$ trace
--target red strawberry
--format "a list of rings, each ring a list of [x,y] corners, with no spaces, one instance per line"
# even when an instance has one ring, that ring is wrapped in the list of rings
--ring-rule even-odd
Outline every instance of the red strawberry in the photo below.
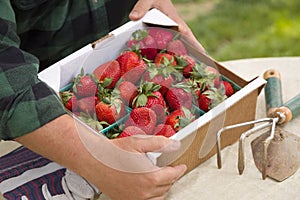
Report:
[[[78,109],[78,105],[77,98],[72,92],[68,91],[63,91],[65,92],[61,92],[60,95],[62,99],[63,104],[65,107],[66,108],[70,111],[76,111]]]
[[[225,90],[225,94],[228,98],[229,97],[234,94],[234,90],[231,84],[227,81],[221,81],[221,85],[223,85]]]
[[[120,78],[121,76],[121,72],[119,63],[115,60],[111,60],[101,65],[95,69],[93,73],[96,79],[101,83],[106,82],[104,81],[110,80],[109,84],[107,84],[106,88],[110,88],[111,89],[115,87],[115,85]]]
[[[140,85],[139,89],[139,93],[133,101],[133,107],[144,107],[151,108],[155,113],[157,117],[157,121],[161,121],[165,118],[165,114],[166,104],[162,94],[158,91],[160,88],[160,86],[152,82],[144,82]]]
[[[194,83],[198,85],[199,89],[202,91],[213,88],[218,88],[220,84],[220,73],[214,68],[210,66],[207,66],[202,63],[203,64],[197,64],[192,68],[192,72],[190,72],[190,79],[192,79]]]
[[[200,93],[198,97],[198,107],[202,110],[206,112],[210,109],[211,100],[208,96],[208,95],[204,93]]]
[[[167,47],[167,52],[171,54],[179,56],[188,55],[188,52],[185,46],[181,40],[177,39],[178,40],[174,40],[170,42],[169,43]]]
[[[219,87],[220,83],[220,75],[219,71],[215,68],[210,66],[207,66],[205,69],[208,76],[212,77],[214,85],[214,87]]]
[[[110,102],[108,100],[107,102],[101,101],[96,105],[96,114],[99,121],[104,121],[108,123],[108,124],[112,124],[116,122],[118,120],[125,116],[126,113],[125,106],[121,100],[119,99],[115,99]]]
[[[201,93],[200,91],[198,94],[198,107],[202,110],[206,112],[213,108],[224,100],[226,99],[226,95],[221,91],[215,88],[211,88],[211,89],[205,91]]]
[[[125,123],[125,127],[132,126],[136,126],[143,130],[146,134],[152,134],[157,122],[156,114],[155,113],[152,109],[145,107],[137,107],[132,110],[128,118]]]
[[[132,51],[124,51],[118,56],[116,60],[118,61],[120,66],[121,72],[121,76],[132,69],[136,67],[139,63],[140,58],[139,58],[138,54]]]
[[[139,60],[139,62],[136,67],[132,68],[131,70],[126,72],[121,78],[125,81],[129,81],[133,83],[134,84],[135,84],[139,81],[146,70],[147,69],[147,65],[146,64],[143,60]]]
[[[155,57],[157,53],[157,44],[155,39],[150,35],[149,34],[147,30],[138,30],[134,32],[133,32],[131,38],[127,44],[128,47],[133,51],[138,52],[144,57],[149,60],[153,60]]]
[[[89,96],[91,97],[84,97],[78,100],[78,104],[79,110],[77,111],[82,112],[84,112],[89,114],[92,115],[95,113],[95,106],[99,101],[98,97],[94,96]]]
[[[152,106],[157,104],[163,106],[161,107],[165,107],[165,103],[164,99],[162,95],[159,91],[153,91],[151,95],[147,97],[147,102],[145,106],[151,108]]]
[[[152,36],[148,35],[148,36],[144,38],[143,43],[145,45],[141,46],[140,51],[141,49],[141,55],[147,59],[152,60],[156,57],[157,53],[157,44],[155,40]]]
[[[150,27],[148,31],[151,36],[156,40],[157,44],[157,46],[159,50],[166,49],[168,43],[173,39],[173,35],[169,30],[161,28],[155,27]]]
[[[146,133],[141,129],[135,126],[130,126],[126,127],[119,135],[118,138],[122,138],[134,135],[146,135]]]
[[[166,137],[170,137],[174,135],[176,132],[171,125],[165,124],[159,124],[159,126],[158,124],[154,130],[154,135],[161,135]]]
[[[182,82],[175,85],[167,91],[165,95],[165,99],[167,103],[171,110],[175,110],[179,109],[184,106],[185,107],[189,109],[192,107],[192,95],[191,90],[188,85],[184,82]]]
[[[149,96],[146,104],[145,107],[152,109],[155,113],[157,117],[157,121],[160,122],[164,122],[166,113],[166,104],[164,99],[162,95],[159,91],[156,91],[152,93],[155,96]]]
[[[156,57],[155,58],[154,63],[156,63],[158,65],[162,64],[166,66],[176,66],[177,64],[177,62],[174,56],[168,53],[158,53]]]
[[[156,65],[151,65],[148,67],[148,71],[144,74],[144,81],[148,82],[152,82],[156,84],[161,86],[162,87],[158,90],[164,95],[165,93],[171,85],[174,79],[173,78],[172,74],[178,73],[178,72],[175,68],[168,66],[163,66],[159,68],[156,67]]]
[[[136,86],[132,83],[128,81],[123,81],[119,84],[118,88],[120,95],[122,99],[127,106],[128,104],[130,108],[131,107],[133,99],[138,95],[138,90]]]
[[[97,91],[97,85],[95,79],[91,76],[93,75],[85,74],[84,73],[83,69],[82,69],[80,74],[75,77],[73,82],[74,82],[72,89],[78,98],[90,96],[95,96],[95,95]]]
[[[196,64],[196,62],[194,58],[188,55],[184,56],[182,56],[178,57],[178,64],[182,69],[183,76],[186,78],[189,78],[191,75],[192,70],[193,72],[193,68]]]
[[[158,74],[156,75],[152,78],[149,77],[149,75],[148,73],[145,77],[145,80],[149,82],[152,82],[161,86],[161,88],[159,90],[162,95],[164,95],[167,91],[168,89],[171,85],[173,81],[173,77],[170,75],[166,77],[165,78],[163,74]]]
[[[195,117],[189,110],[184,107],[183,107],[180,109],[176,110],[172,112],[168,115],[166,120],[166,124],[171,126],[176,132],[180,130],[189,124],[193,121],[194,121]]]
[[[81,120],[93,129],[100,133],[103,130],[104,126],[108,126],[109,124],[107,122],[101,121],[102,122],[98,121],[98,120],[95,115],[93,116],[89,115],[91,114],[85,113],[80,113],[78,116]]]

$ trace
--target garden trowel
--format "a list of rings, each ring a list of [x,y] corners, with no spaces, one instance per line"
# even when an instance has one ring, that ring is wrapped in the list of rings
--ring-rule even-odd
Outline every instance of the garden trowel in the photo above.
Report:
[[[255,164],[262,174],[264,180],[267,176],[278,181],[282,181],[294,174],[298,169],[300,165],[300,137],[285,130],[282,126],[300,114],[300,93],[282,105],[281,92],[280,74],[276,71],[272,70],[265,71],[264,77],[267,81],[265,88],[265,95],[267,116],[276,119],[278,119],[274,127],[271,127],[271,131],[267,131],[252,141],[251,144],[252,152]]]
[[[268,128],[268,131],[263,134],[252,141],[251,146],[254,160],[257,167],[262,173],[262,178],[264,179],[268,176],[278,181],[281,181],[287,178],[296,172],[300,165],[300,141],[299,137],[283,129],[282,125],[285,124],[300,114],[300,94],[299,94],[284,104],[282,102],[281,81],[279,72],[271,69],[266,71],[264,74],[264,78],[266,79],[267,83],[265,87],[265,94],[267,117],[251,121],[230,125],[221,129],[217,134],[217,154],[218,168],[222,168],[221,149],[221,135],[223,131],[245,126],[256,125],[242,134],[239,141],[238,166],[239,174],[243,173],[245,164],[244,153],[244,143],[245,139],[252,134],[264,129]]]

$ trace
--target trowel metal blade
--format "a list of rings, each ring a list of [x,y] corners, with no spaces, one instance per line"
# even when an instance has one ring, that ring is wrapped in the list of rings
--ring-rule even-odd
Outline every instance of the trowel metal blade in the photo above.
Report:
[[[274,137],[269,144],[267,157],[266,174],[267,176],[280,182],[284,180],[294,174],[298,169],[300,165],[300,137],[292,133],[286,131],[280,127],[276,127]],[[266,132],[261,135],[255,139],[251,143],[252,153],[256,167],[262,172],[263,164],[264,142],[268,136],[269,136],[270,132]]]

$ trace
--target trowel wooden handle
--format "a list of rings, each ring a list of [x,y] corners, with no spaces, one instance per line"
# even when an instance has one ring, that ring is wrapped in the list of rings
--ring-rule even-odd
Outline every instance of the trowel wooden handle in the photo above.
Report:
[[[296,117],[300,115],[300,93],[294,97],[282,105],[282,106],[275,110],[275,113],[283,113],[285,116],[285,120],[280,123],[283,124],[288,122]]]
[[[273,69],[270,69],[266,71],[265,72],[263,75],[264,78],[267,82],[264,89],[265,93],[265,97],[266,107],[267,116],[270,117],[274,115],[275,110],[281,106],[282,106],[283,102],[282,98],[282,94],[281,77],[279,72]]]

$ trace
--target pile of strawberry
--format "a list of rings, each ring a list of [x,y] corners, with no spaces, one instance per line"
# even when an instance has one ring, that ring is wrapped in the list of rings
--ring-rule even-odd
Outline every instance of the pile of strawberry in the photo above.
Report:
[[[130,40],[126,44],[127,48],[120,52],[117,58],[102,64],[94,70],[92,74],[85,74],[83,70],[74,79],[72,89],[61,92],[61,97],[65,107],[94,129],[100,132],[108,128],[106,134],[108,138],[125,137],[137,134],[164,135],[162,136],[170,137],[204,113],[210,110],[235,92],[230,82],[223,80],[221,75],[217,69],[202,63],[189,54],[185,44],[179,33],[170,30],[156,27],[149,28],[135,31],[131,36]]]

